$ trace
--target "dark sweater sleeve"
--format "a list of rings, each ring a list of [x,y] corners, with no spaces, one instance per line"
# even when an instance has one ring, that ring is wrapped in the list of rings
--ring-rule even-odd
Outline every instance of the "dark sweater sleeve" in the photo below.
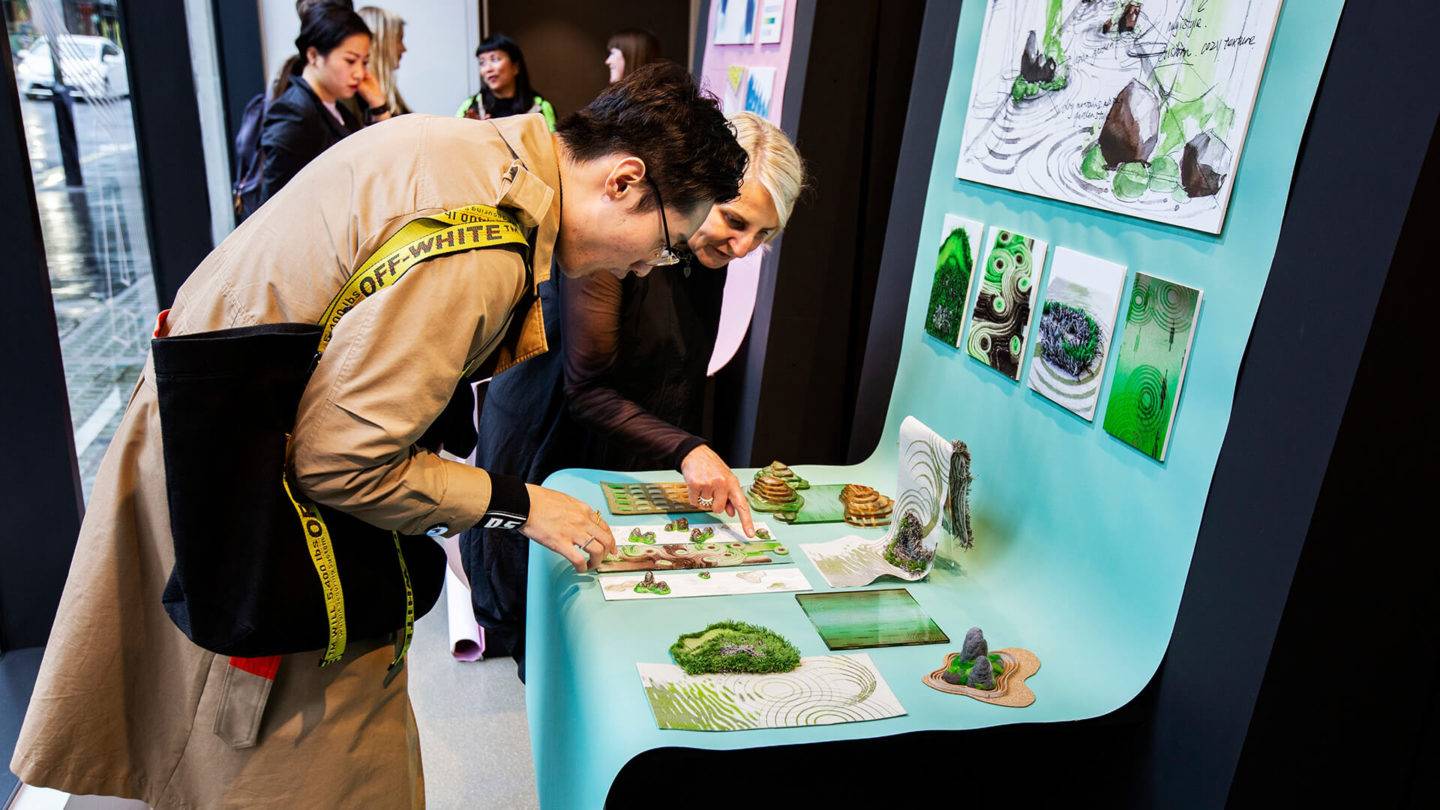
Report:
[[[262,181],[262,201],[269,200],[306,165],[324,150],[323,122],[307,117],[304,110],[283,94],[267,109],[261,139],[263,160]]]
[[[658,459],[668,459],[671,467],[677,469],[684,457],[704,440],[655,416],[614,388],[609,376],[619,353],[620,316],[623,289],[621,280],[603,271],[585,279],[566,279],[563,293],[565,392],[569,412],[580,423],[627,447],[634,453]]]

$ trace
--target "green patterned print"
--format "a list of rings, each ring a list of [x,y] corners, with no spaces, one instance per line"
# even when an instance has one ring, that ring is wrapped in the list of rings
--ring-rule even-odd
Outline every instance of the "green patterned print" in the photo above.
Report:
[[[868,656],[863,654],[809,657],[802,660],[798,668],[790,672],[770,674],[715,674],[688,676],[678,667],[640,663],[637,669],[659,728],[698,731],[721,731],[808,726],[875,720],[905,715],[905,711]]]
[[[1005,230],[998,230],[984,264],[984,272],[967,343],[968,353],[976,359],[1018,381],[1023,360],[1024,345],[1031,317],[1035,288],[1038,282],[1044,257],[1044,242],[1038,246],[1033,238]]]
[[[1104,419],[1104,428],[1108,433],[1160,462],[1165,459],[1202,294],[1199,290],[1138,272],[1127,310],[1117,364]]]
[[[961,225],[950,232],[941,247],[937,261],[925,323],[926,332],[952,347],[957,345],[973,273],[973,253],[969,235]]]

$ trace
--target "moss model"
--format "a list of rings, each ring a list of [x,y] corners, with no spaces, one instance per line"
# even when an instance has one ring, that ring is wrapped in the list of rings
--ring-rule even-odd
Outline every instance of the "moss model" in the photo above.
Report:
[[[911,574],[922,574],[927,571],[934,557],[934,550],[925,548],[923,543],[926,532],[915,512],[906,512],[902,518],[895,534],[884,551],[884,559],[889,563]]]
[[[644,594],[650,594],[662,596],[670,594],[671,590],[666,581],[656,581],[653,571],[647,571],[644,576],[641,582],[637,583],[634,588],[634,592]]]
[[[988,644],[980,628],[972,627],[967,633],[960,653],[951,660],[941,678],[948,683],[988,691],[996,688],[996,678],[1004,672],[1005,665],[1001,655],[988,653]]]
[[[781,636],[766,628],[741,622],[723,621],[711,625],[701,631],[680,636],[669,650],[676,663],[688,674],[735,673],[767,674],[792,671],[800,665],[799,650]]]

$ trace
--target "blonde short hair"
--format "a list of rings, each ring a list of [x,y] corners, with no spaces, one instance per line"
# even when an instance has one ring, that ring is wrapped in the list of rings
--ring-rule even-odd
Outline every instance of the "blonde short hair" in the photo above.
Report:
[[[804,164],[793,143],[781,129],[755,113],[742,111],[728,117],[736,132],[736,139],[749,158],[744,181],[757,180],[771,197],[779,217],[779,227],[776,232],[783,229],[787,224],[797,199],[805,186],[806,176]]]

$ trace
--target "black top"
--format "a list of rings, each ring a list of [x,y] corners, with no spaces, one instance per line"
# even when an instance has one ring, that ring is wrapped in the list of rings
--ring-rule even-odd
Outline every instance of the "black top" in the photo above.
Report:
[[[675,467],[698,444],[708,364],[717,336],[726,271],[698,267],[687,276],[678,269],[656,271],[644,278],[628,275],[623,281],[604,273],[585,279],[567,279],[556,269],[540,289],[550,351],[501,374],[488,383],[480,413],[476,465],[489,471],[517,475],[536,485],[556,471],[570,466],[630,471]],[[472,586],[472,603],[490,654],[513,654],[523,667],[528,540],[518,533],[472,529],[461,538],[462,561]]]
[[[487,470],[521,476],[531,483],[541,483],[550,473],[569,466],[621,470],[678,469],[681,459],[705,440],[699,437],[708,364],[716,341],[726,270],[697,269],[686,276],[681,270],[659,270],[643,278],[631,275],[622,280],[604,273],[585,279],[566,279],[558,270],[540,289],[550,351],[498,376],[488,385],[480,418],[476,465]]]
[[[581,440],[574,458],[566,465],[618,470],[678,469],[685,456],[704,441],[700,436],[707,371],[716,340],[726,272],[700,267],[687,276],[680,270],[659,270],[643,278],[631,275],[622,280],[605,273],[580,281],[563,299],[566,333],[576,338],[565,343],[565,395],[570,416],[581,426]]]
[[[336,105],[344,124],[333,115],[301,76],[293,76],[287,89],[269,104],[266,110],[260,144],[263,158],[261,203],[274,195],[308,163],[328,148],[350,134],[359,131],[364,125],[343,105]]]

